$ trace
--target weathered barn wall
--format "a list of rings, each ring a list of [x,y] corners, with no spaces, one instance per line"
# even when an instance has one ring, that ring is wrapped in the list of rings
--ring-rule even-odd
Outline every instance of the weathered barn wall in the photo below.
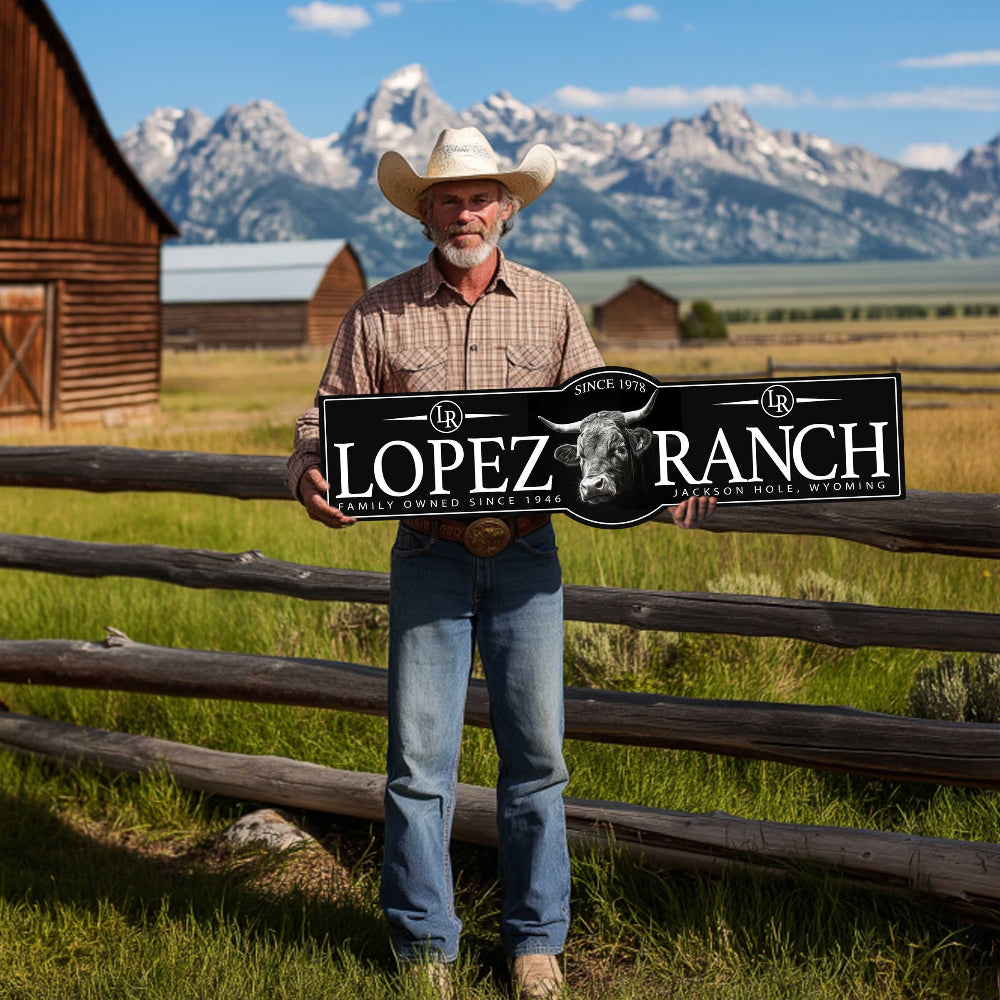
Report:
[[[349,244],[331,262],[309,306],[308,325],[308,344],[329,347],[332,343],[343,317],[354,303],[366,291],[366,282],[359,260]]]
[[[237,348],[301,346],[305,343],[307,327],[307,304],[302,302],[202,302],[198,303],[169,303],[163,305],[164,347],[183,349],[202,347],[224,347]]]
[[[162,237],[176,234],[175,228],[128,167],[107,130],[76,60],[45,5],[37,0],[0,0],[0,285],[42,284],[48,313],[46,318],[47,396],[33,413],[3,414],[21,408],[22,398],[0,396],[0,429],[33,421],[44,426],[105,417],[112,419],[145,415],[155,409],[159,388],[159,248]],[[0,341],[0,387],[6,371],[17,363]],[[20,377],[9,377],[6,390],[10,393]]]
[[[109,411],[109,419],[140,415],[152,412],[158,400],[160,364],[158,307],[159,247],[128,248],[50,243],[29,245],[0,240],[0,283],[45,283],[51,290],[53,338],[49,356],[54,358],[51,423],[59,424],[99,418],[101,411]]]

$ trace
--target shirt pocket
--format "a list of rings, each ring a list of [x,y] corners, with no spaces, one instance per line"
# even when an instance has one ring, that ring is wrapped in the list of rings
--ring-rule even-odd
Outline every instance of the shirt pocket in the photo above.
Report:
[[[548,387],[552,385],[558,371],[560,355],[556,346],[550,344],[526,343],[509,343],[506,348],[507,376],[507,388]]]
[[[447,345],[438,345],[402,349],[389,356],[389,364],[394,393],[432,391],[443,391],[447,389]]]

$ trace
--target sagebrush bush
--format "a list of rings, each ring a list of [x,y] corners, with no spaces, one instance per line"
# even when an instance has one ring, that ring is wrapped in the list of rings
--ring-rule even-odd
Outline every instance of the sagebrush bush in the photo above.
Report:
[[[747,572],[728,572],[708,581],[709,590],[716,593],[751,594],[770,597],[786,596],[799,599],[830,602],[868,604],[877,603],[871,591],[851,581],[842,580],[819,569],[807,569],[795,578],[790,587],[786,587],[776,578],[765,573]]]
[[[948,721],[990,723],[1000,723],[1000,655],[981,655],[977,659],[957,658],[949,653],[939,658],[936,664],[922,668],[917,673],[907,700],[907,713],[914,717]]]
[[[806,600],[873,605],[878,603],[870,590],[850,580],[842,580],[818,569],[808,569],[796,581],[792,596]]]
[[[747,572],[726,572],[706,582],[710,592],[721,594],[741,594],[777,597],[783,596],[783,588],[780,582],[772,576],[763,573]]]
[[[564,661],[566,684],[600,688],[638,689],[661,679],[676,659],[677,633],[641,630],[627,626],[567,621],[565,628]]]

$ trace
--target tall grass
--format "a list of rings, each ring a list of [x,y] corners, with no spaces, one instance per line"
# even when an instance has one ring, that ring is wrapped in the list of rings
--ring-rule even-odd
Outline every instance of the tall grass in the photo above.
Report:
[[[187,793],[160,774],[136,781],[50,768],[3,753],[0,758],[0,949],[0,997],[155,997],[416,996],[411,985],[397,977],[377,907],[378,826],[318,816],[305,817],[350,876],[346,884],[286,888],[276,871],[248,881],[242,859],[219,858],[213,835],[250,804]],[[899,899],[875,898],[809,872],[774,883],[734,877],[713,881],[650,871],[621,859],[575,858],[571,980],[580,997],[967,997],[996,995],[988,938],[956,919]],[[998,576],[995,561],[892,554],[831,539],[682,532],[658,523],[620,531],[597,531],[560,517],[560,553],[567,582],[692,591],[722,590],[898,605],[997,611]],[[569,741],[570,795],[790,822],[853,826],[990,841],[1000,841],[1000,809],[992,793],[865,779],[690,752],[621,748]],[[385,665],[385,609],[293,600],[272,595],[199,591],[139,580],[83,580],[10,570],[0,575],[0,633],[9,638],[61,637],[97,640],[110,625],[145,643],[339,659]],[[567,626],[567,682],[685,695],[806,702],[902,713],[913,676],[937,654],[885,649],[842,650],[793,640],[665,633],[572,623]],[[297,562],[385,571],[393,524],[372,522],[334,533],[313,525],[292,502],[246,502],[182,495],[109,494],[0,490],[0,515],[5,531],[238,551],[252,549]],[[341,712],[0,684],[0,695],[12,710],[242,752],[284,755],[355,770],[382,770],[385,721]],[[56,437],[154,447],[282,454],[289,448],[291,413],[308,404],[321,360],[313,354],[250,353],[167,357],[163,423],[145,430],[75,431]],[[906,460],[910,487],[995,492],[999,460],[994,410],[983,404],[906,413]],[[491,853],[461,846],[456,851],[459,910],[466,922],[463,996],[500,997],[503,963],[494,940],[498,905]],[[460,780],[491,784],[498,764],[488,732],[466,731]],[[711,359],[719,371],[731,365],[723,347]],[[656,370],[640,357],[631,366]]]

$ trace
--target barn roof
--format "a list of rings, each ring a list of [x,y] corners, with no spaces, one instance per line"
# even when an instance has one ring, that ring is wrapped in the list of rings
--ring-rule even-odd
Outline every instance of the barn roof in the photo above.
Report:
[[[164,236],[178,236],[179,231],[173,221],[139,178],[121,151],[110,132],[74,53],[51,12],[42,0],[21,0],[22,7],[39,27],[63,69],[84,114],[91,124],[93,137],[101,147],[111,165],[123,178],[135,196],[155,220]]]
[[[164,246],[161,258],[161,298],[163,303],[262,301],[306,301],[312,298],[330,263],[348,244],[344,239],[286,242]]]
[[[631,277],[627,284],[601,303],[594,305],[594,308],[602,308],[620,297],[625,295],[637,286],[643,286],[653,291],[663,298],[676,304],[680,300],[640,277]]]

